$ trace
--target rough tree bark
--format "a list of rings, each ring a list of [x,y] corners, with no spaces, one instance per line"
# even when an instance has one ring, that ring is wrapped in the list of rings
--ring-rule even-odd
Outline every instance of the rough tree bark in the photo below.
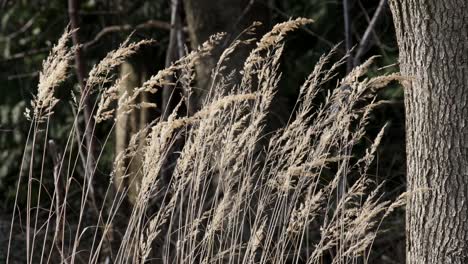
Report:
[[[406,223],[407,243],[407,263],[468,263],[468,11],[468,2],[464,0],[392,0],[390,3],[394,19],[400,53],[400,65],[402,73],[410,78],[405,85],[406,124],[407,140],[407,190],[412,192],[408,199]]]

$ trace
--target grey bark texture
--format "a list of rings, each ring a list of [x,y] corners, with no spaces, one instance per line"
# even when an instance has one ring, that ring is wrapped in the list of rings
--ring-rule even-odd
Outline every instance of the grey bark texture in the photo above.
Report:
[[[468,0],[391,0],[390,4],[394,19],[400,54],[400,66],[402,74],[409,78],[405,86],[407,173],[407,190],[411,192],[407,204],[406,230],[407,236],[407,263],[468,263]]]

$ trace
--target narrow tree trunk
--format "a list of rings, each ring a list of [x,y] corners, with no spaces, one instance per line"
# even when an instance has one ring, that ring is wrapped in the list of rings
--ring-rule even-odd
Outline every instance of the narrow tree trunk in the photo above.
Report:
[[[124,115],[120,111],[116,114],[123,117],[117,120],[115,128],[116,142],[116,155],[124,151],[128,146],[131,137],[146,126],[151,120],[147,109],[143,108]],[[122,191],[125,187],[128,191],[128,197],[130,202],[134,203],[138,193],[138,187],[140,184],[142,175],[141,168],[143,160],[141,153],[137,153],[129,159],[124,162],[129,169],[123,172],[118,171],[115,176],[114,182],[117,190]],[[141,69],[145,67],[138,68],[129,62],[125,62],[121,65],[120,74],[122,76],[128,76],[121,84],[119,92],[122,94],[126,91],[130,96],[133,92],[134,88],[139,87],[146,80],[146,73]],[[136,103],[143,101],[148,101],[147,94],[141,94]],[[138,148],[143,146],[145,142],[138,141]]]
[[[83,61],[83,56],[80,44],[79,33],[78,10],[79,12],[80,1],[74,0],[68,0],[68,11],[70,23],[70,27],[73,32],[72,37],[73,44],[75,47],[75,69],[77,80],[81,90],[82,102],[84,105],[83,114],[85,119],[84,124],[83,133],[86,141],[87,153],[86,169],[87,178],[92,179],[92,173],[94,170],[95,163],[94,150],[95,152],[94,145],[93,134],[94,120],[92,116],[92,111],[93,107],[92,103],[89,99],[89,91],[86,90],[85,73],[85,65]],[[91,197],[94,197],[94,189],[90,180],[91,187],[90,188]],[[78,124],[76,129],[79,129]]]
[[[406,126],[407,140],[407,175],[408,189],[411,193],[407,205],[406,231],[407,235],[407,263],[468,263],[468,2],[464,0],[392,0],[391,4],[400,52],[400,65],[403,75],[410,77],[405,87]]]
[[[185,41],[179,37],[183,35],[182,28],[182,4],[181,0],[171,0],[171,27],[168,47],[166,53],[165,68],[169,67],[172,63],[182,57],[185,43]],[[170,114],[173,107],[173,100],[172,98],[175,91],[175,87],[171,85],[166,85],[162,90],[162,101],[161,105],[162,115],[162,120],[167,120]],[[171,83],[175,80],[170,80]]]

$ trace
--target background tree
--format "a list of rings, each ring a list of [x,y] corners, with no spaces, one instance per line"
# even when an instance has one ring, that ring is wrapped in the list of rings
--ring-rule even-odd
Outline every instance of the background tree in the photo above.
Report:
[[[257,19],[265,23],[258,35],[270,29],[270,25],[298,16],[313,18],[316,22],[289,35],[281,65],[282,76],[278,91],[279,104],[275,102],[271,108],[287,117],[296,100],[298,88],[322,54],[344,39],[342,6],[340,2],[317,0],[284,1],[280,0],[199,1],[85,0],[75,12],[79,23],[80,42],[84,44],[82,63],[88,70],[109,51],[115,49],[133,30],[132,41],[144,38],[152,38],[158,41],[151,51],[131,57],[114,76],[134,72],[133,82],[123,83],[122,90],[131,90],[154,72],[178,58],[185,47],[189,50],[207,39],[213,32],[226,31],[230,34],[220,50],[225,47],[243,29]],[[28,123],[22,114],[37,88],[38,70],[54,42],[69,22],[67,1],[55,0],[0,0],[0,85],[2,89],[0,100],[0,201],[0,228],[4,217],[8,230],[9,226],[8,214],[12,212],[16,182],[28,128]],[[387,131],[380,148],[382,158],[375,173],[375,181],[379,183],[387,179],[385,187],[389,196],[395,196],[404,190],[404,145],[402,88],[395,86],[382,92],[381,98],[393,100],[391,104],[380,107],[375,111],[368,129],[370,137],[376,134],[384,122],[390,120],[392,124]],[[371,54],[382,54],[377,65],[368,71],[367,76],[394,71],[394,67],[378,68],[396,62],[397,52],[390,13],[386,5],[381,18],[373,27],[369,26],[380,5],[377,1],[348,1],[349,22],[348,37],[352,46],[362,42],[367,34],[371,37],[364,49],[354,53],[362,61]],[[135,111],[115,127],[115,131],[105,146],[95,178],[96,195],[98,199],[104,195],[103,185],[108,178],[116,152],[128,144],[130,136],[148,121],[160,116],[162,112]],[[70,81],[57,91],[60,99],[54,118],[58,121],[49,128],[50,138],[56,142],[60,153],[69,127],[75,121],[69,103],[71,89],[77,94],[76,73],[72,68]],[[390,262],[388,256],[398,256],[397,261],[405,258],[402,249],[404,238],[402,231],[403,217],[396,217],[391,224],[383,227],[394,231],[391,236],[381,236],[374,244],[377,249],[371,259]],[[210,75],[209,70],[217,59],[213,57],[204,60],[198,69],[197,88],[205,89]],[[110,128],[109,124],[100,124],[95,132],[96,148],[100,150]],[[180,23],[175,35],[177,42],[171,42],[172,24],[171,2],[178,2],[177,17]],[[53,166],[51,157],[45,156],[44,174],[51,175]],[[33,191],[54,188],[49,176],[43,186],[33,185]],[[149,100],[161,106],[166,105],[160,94]],[[75,176],[79,178],[85,170],[79,161]],[[345,54],[345,47],[341,46],[336,50],[339,57]],[[34,172],[42,168],[41,162],[32,163]],[[230,67],[239,69],[240,61],[233,61]],[[0,244],[8,237],[0,230]],[[19,197],[19,207],[23,208],[24,197]],[[136,161],[130,170],[136,170],[140,167]],[[178,97],[182,90],[177,90],[173,94]],[[280,121],[276,115],[276,122],[286,122],[284,118]],[[128,177],[124,186],[130,185]],[[318,97],[326,97],[326,91]],[[335,85],[326,88],[332,90]]]
[[[407,170],[407,189],[412,192],[407,203],[406,231],[407,237],[407,263],[466,263],[468,259],[468,147],[467,106],[468,98],[468,14],[468,4],[465,0],[430,1],[392,0],[391,5],[397,34],[400,53],[400,66],[402,73],[409,78],[405,86]]]

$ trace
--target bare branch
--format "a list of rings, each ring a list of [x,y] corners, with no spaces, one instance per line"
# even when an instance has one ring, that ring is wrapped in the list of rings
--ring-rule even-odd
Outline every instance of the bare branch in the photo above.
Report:
[[[2,60],[0,60],[0,62],[6,62],[18,59],[22,59],[26,57],[35,55],[43,53],[47,53],[50,52],[51,48],[52,47],[44,47],[46,48],[41,48],[28,50],[26,51],[13,54],[7,57]]]
[[[4,37],[0,38],[0,42],[8,41],[13,39],[17,37],[25,32],[30,28],[33,26],[35,21],[38,16],[38,14],[36,14],[30,18],[23,26],[16,31]]]
[[[350,52],[352,48],[351,26],[350,11],[349,4],[349,0],[343,0],[343,4],[344,24],[344,28],[345,46],[346,52]],[[352,56],[348,56],[346,62],[347,67],[347,72],[350,72],[353,66],[353,61],[351,57]]]
[[[171,27],[169,43],[166,55],[165,67],[169,67],[173,61],[175,61],[183,52],[180,47],[184,43],[179,43],[178,39],[181,38],[181,32],[179,33],[181,26],[181,18],[180,14],[181,2],[180,0],[171,0]],[[170,104],[171,98],[174,92],[175,87],[169,86],[165,86],[162,92],[162,118],[165,120],[170,113]]]
[[[387,0],[380,0],[379,4],[367,28],[357,48],[356,55],[354,56],[353,65],[355,66],[359,64],[362,56],[367,50],[369,46],[369,41],[370,43],[372,33],[377,23],[377,22],[383,13],[384,7],[386,6]]]
[[[96,35],[94,39],[90,41],[85,43],[82,45],[85,50],[91,46],[96,44],[98,42],[105,36],[109,34],[117,32],[134,30],[149,29],[155,28],[158,29],[167,30],[171,30],[171,24],[168,23],[164,21],[153,20],[149,20],[141,24],[135,25],[126,24],[122,25],[117,25],[109,26],[104,28],[99,32]]]

